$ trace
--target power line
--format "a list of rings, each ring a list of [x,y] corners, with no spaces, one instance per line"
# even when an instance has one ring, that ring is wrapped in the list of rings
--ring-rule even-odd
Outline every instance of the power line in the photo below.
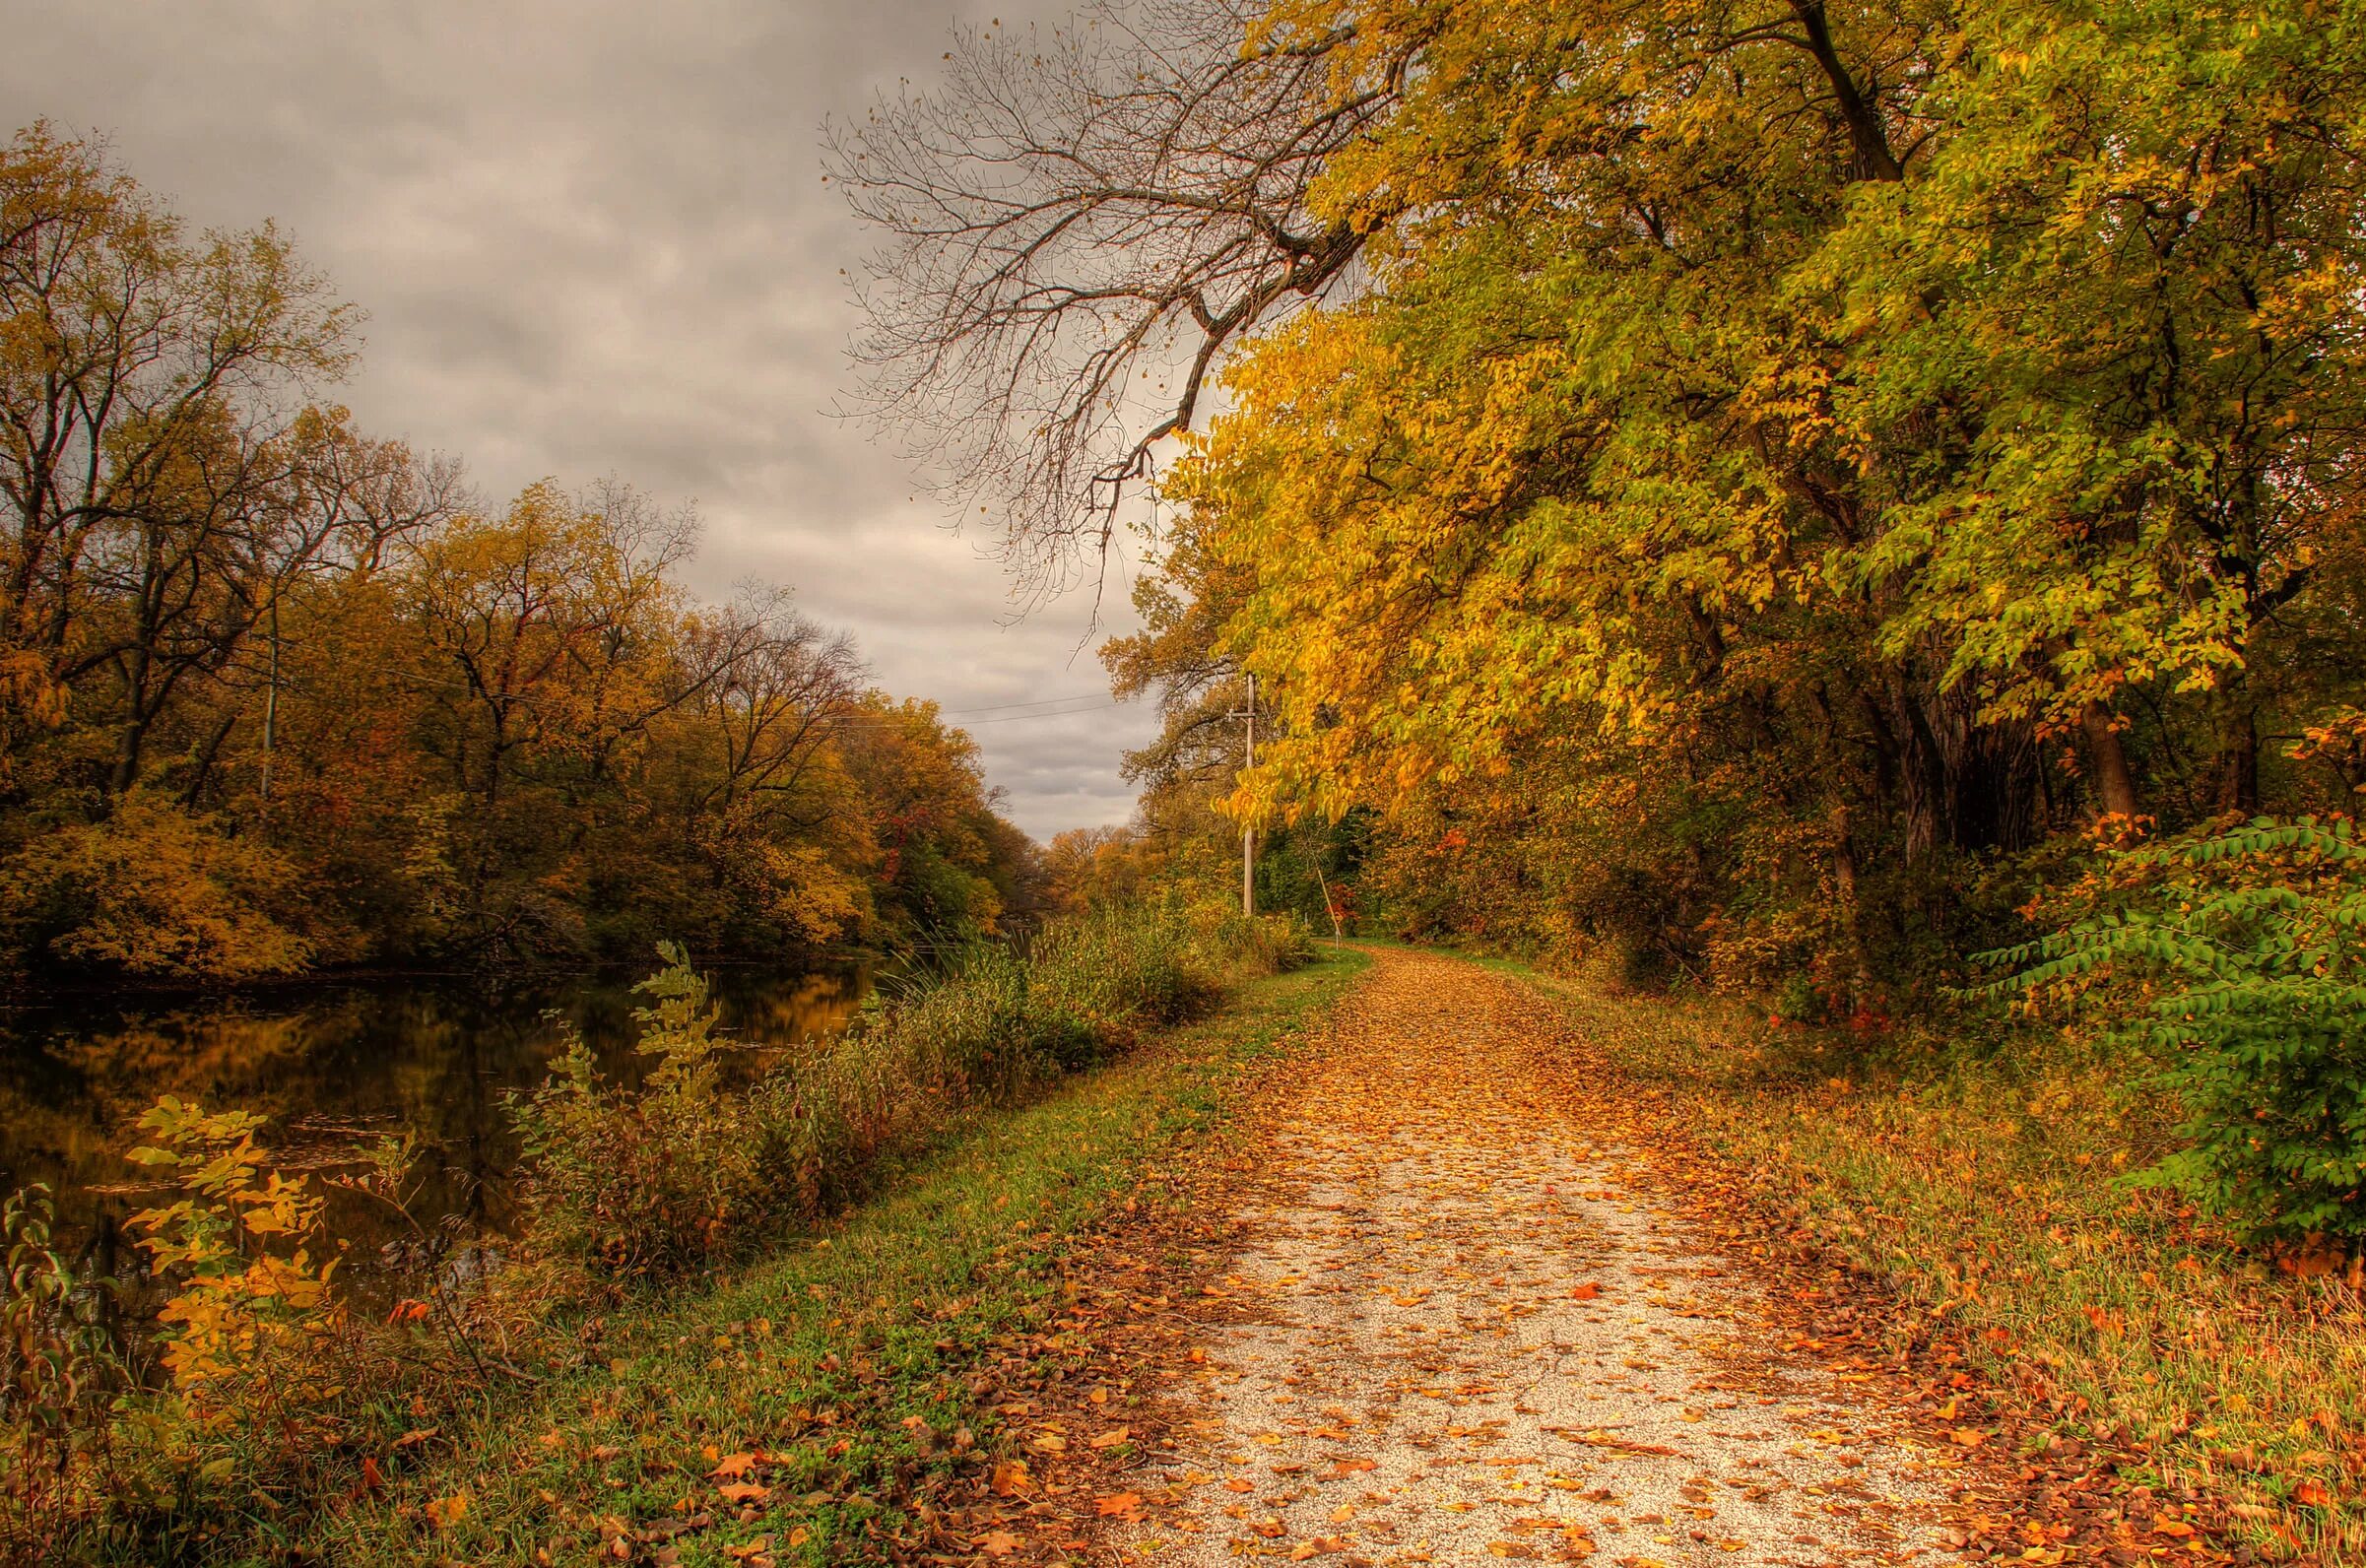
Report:
[[[941,709],[946,716],[997,712],[1018,708],[1028,708],[1080,701],[1089,701],[1099,704],[1113,704],[1115,700],[1107,691],[1099,691],[962,709]]]

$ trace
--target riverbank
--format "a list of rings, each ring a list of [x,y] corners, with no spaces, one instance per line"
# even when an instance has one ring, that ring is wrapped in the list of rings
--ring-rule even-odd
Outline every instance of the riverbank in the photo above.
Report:
[[[417,1146],[387,1141],[354,1173],[284,1179],[266,1123],[233,1107],[163,1098],[140,1119],[149,1142],[134,1157],[165,1191],[129,1224],[157,1261],[163,1301],[145,1374],[95,1323],[107,1289],[52,1251],[38,1203],[8,1217],[13,1272],[0,1300],[0,1326],[28,1348],[0,1404],[0,1560],[234,1562],[295,1552],[352,1556],[314,1539],[361,1514],[366,1537],[397,1539],[415,1523],[432,1539],[468,1516],[482,1486],[390,1502],[421,1467],[485,1464],[483,1451],[544,1421],[548,1391],[589,1389],[586,1419],[617,1416],[636,1347],[679,1345],[678,1323],[761,1322],[756,1339],[832,1294],[824,1269],[766,1315],[723,1319],[706,1299],[811,1244],[816,1253],[944,1151],[1112,1064],[1168,1060],[1175,1029],[1216,1012],[1238,986],[1298,967],[1310,954],[1297,927],[1167,902],[1081,915],[1046,931],[1025,954],[980,946],[865,1013],[847,1032],[742,1081],[731,1077],[709,988],[678,951],[638,991],[640,1075],[629,1080],[604,1075],[587,1043],[575,1037],[542,1085],[507,1108],[525,1150],[523,1224],[489,1269],[415,1221]],[[413,1229],[393,1308],[341,1277],[353,1244],[330,1223],[324,1195],[337,1190],[378,1205]],[[1082,1178],[1115,1155],[1034,1150],[1022,1137],[1011,1157]],[[856,1347],[832,1345],[808,1369],[871,1382]],[[805,1326],[817,1343],[833,1343],[868,1292]],[[921,1238],[900,1234],[884,1245],[894,1267]],[[983,1236],[1019,1215],[980,1209]],[[834,1464],[847,1449],[835,1436],[816,1448]]]
[[[422,1443],[380,1490],[317,1525],[292,1545],[341,1563],[539,1562],[588,1558],[694,1563],[876,1560],[922,1537],[933,1496],[990,1462],[1009,1405],[1038,1367],[1062,1355],[1060,1261],[1080,1233],[1132,1196],[1147,1169],[1204,1147],[1261,1070],[1361,970],[1362,954],[1324,948],[1311,966],[1236,986],[1217,1015],[1162,1033],[1126,1057],[1021,1109],[974,1111],[883,1183],[880,1196],[831,1225],[714,1279],[609,1314],[587,1339],[584,1364],[494,1418],[474,1417]]]

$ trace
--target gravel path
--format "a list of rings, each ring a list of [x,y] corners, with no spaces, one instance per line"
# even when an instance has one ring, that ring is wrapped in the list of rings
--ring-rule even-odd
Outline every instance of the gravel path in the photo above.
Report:
[[[1101,1542],[1129,1560],[1184,1565],[1261,1558],[1386,1564],[1536,1558],[1650,1565],[1888,1563],[1939,1556],[1938,1510],[1954,1460],[1883,1419],[1835,1372],[1787,1364],[1779,1331],[1746,1274],[1712,1254],[1668,1206],[1619,1183],[1616,1148],[1598,1145],[1537,1076],[1535,1043],[1554,1027],[1534,994],[1469,963],[1387,951],[1298,1079],[1234,1219],[1246,1240],[1222,1285],[1237,1321],[1210,1325],[1166,1396],[1176,1435],[1138,1478],[1174,1505],[1107,1527]]]

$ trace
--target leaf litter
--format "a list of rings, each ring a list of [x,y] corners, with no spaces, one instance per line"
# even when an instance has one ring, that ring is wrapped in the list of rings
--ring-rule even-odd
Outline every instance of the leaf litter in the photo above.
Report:
[[[1069,1262],[1069,1311],[1035,1344],[1034,1393],[1012,1434],[1029,1449],[1029,1481],[947,1510],[938,1560],[1197,1565],[1248,1559],[1369,1565],[1541,1560],[1620,1564],[1875,1564],[1950,1560],[2117,1563],[2228,1561],[2195,1505],[2117,1477],[2123,1456],[2043,1439],[1934,1337],[1896,1350],[1879,1289],[1805,1250],[1792,1255],[1681,1136],[1591,1078],[1559,1016],[1534,989],[1450,957],[1390,951],[1295,1056],[1263,1076],[1233,1142],[1163,1173]]]

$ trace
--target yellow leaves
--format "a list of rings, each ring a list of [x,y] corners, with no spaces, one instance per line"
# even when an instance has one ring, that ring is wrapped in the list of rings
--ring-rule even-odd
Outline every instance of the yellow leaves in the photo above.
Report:
[[[242,1112],[209,1113],[198,1104],[166,1095],[141,1116],[139,1126],[162,1141],[135,1151],[135,1161],[151,1171],[169,1172],[181,1195],[175,1202],[134,1213],[130,1222],[156,1270],[177,1287],[157,1315],[164,1330],[161,1359],[183,1409],[204,1430],[227,1430],[257,1413],[251,1395],[269,1387],[275,1406],[316,1409],[344,1391],[319,1349],[347,1328],[347,1314],[331,1288],[336,1261],[316,1262],[307,1244],[320,1233],[322,1203],[303,1179],[261,1174],[268,1153],[254,1141],[261,1119]]]
[[[143,974],[184,979],[246,980],[299,972],[312,959],[313,943],[262,911],[285,908],[293,897],[296,869],[291,859],[254,836],[230,834],[213,817],[190,813],[158,792],[137,788],[120,797],[104,821],[73,824],[37,837],[0,872],[0,898],[33,903],[64,897],[80,911],[75,924],[50,944],[56,955]]]
[[[426,1515],[432,1527],[439,1531],[447,1531],[458,1525],[469,1509],[470,1497],[465,1491],[431,1499],[423,1506]]]

